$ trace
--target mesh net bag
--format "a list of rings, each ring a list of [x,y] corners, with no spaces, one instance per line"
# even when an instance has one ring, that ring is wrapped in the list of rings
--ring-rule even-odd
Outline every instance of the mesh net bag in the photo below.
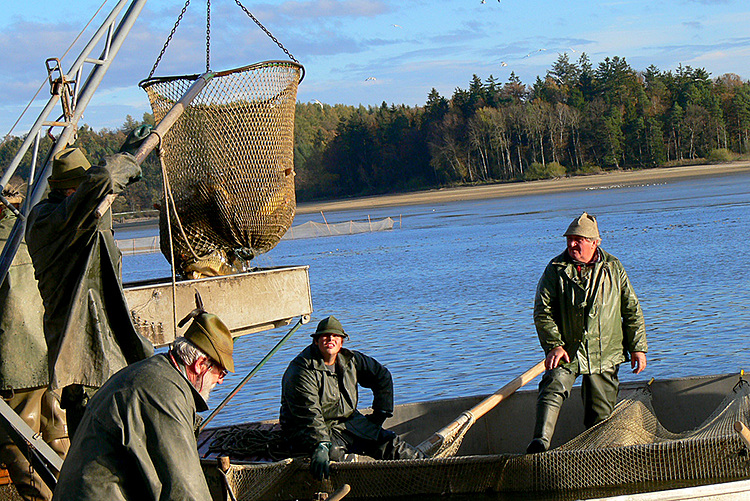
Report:
[[[296,209],[293,160],[294,117],[297,88],[302,76],[302,66],[292,61],[267,61],[215,74],[162,139],[162,162],[174,204],[162,203],[160,218],[161,250],[171,263],[167,226],[167,213],[170,217],[175,267],[184,274],[190,267],[200,270],[203,262],[207,262],[205,275],[222,274],[240,271],[241,263],[273,248],[291,225]],[[200,75],[149,78],[139,84],[147,92],[156,121],[160,121]]]

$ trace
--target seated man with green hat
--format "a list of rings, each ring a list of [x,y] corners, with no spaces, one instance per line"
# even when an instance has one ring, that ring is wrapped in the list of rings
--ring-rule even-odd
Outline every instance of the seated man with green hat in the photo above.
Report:
[[[122,255],[114,239],[111,211],[107,210],[101,217],[97,217],[96,209],[109,194],[118,194],[128,185],[140,179],[141,169],[131,151],[149,135],[150,127],[142,126],[130,133],[121,152],[106,158],[102,165],[91,165],[81,149],[72,147],[66,148],[55,154],[52,163],[52,173],[48,180],[51,189],[47,197],[35,205],[29,213],[26,229],[26,240],[44,307],[43,326],[48,352],[50,390],[62,390],[62,406],[66,410],[70,437],[74,434],[89,396],[119,369],[153,354],[152,344],[137,332],[122,290],[121,275]]]
[[[376,459],[414,459],[423,457],[422,453],[402,440],[393,432],[382,428],[384,421],[392,415],[394,403],[392,377],[387,368],[363,353],[342,347],[344,340],[349,338],[342,325],[334,316],[321,320],[312,336],[313,340],[289,365],[283,376],[280,418],[282,433],[292,451],[311,455],[311,472],[319,481],[330,476],[330,461],[342,459],[345,453],[365,454]],[[357,410],[358,398],[358,385],[373,390],[372,414],[363,415]]]
[[[211,496],[200,464],[195,433],[198,424],[196,412],[206,411],[210,392],[217,384],[221,384],[227,372],[234,372],[232,335],[225,325],[218,317],[197,308],[179,324],[193,319],[183,337],[175,339],[167,353],[158,354],[122,369],[103,385],[90,401],[62,468],[55,492],[55,498],[67,500],[146,500],[153,499],[210,500]]]

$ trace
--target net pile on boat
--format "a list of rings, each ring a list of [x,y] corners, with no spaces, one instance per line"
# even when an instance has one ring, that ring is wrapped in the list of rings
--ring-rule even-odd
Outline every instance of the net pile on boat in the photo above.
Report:
[[[160,247],[167,259],[172,262],[166,214],[170,215],[176,269],[186,276],[227,274],[241,271],[250,259],[273,248],[291,225],[296,209],[293,156],[294,113],[302,66],[290,61],[269,61],[232,70],[216,73],[162,139],[162,160],[173,205],[169,200],[161,204],[160,225]],[[157,122],[161,120],[200,75],[151,78],[140,83],[147,93]]]
[[[660,424],[653,409],[650,390],[646,387],[619,403],[610,418],[586,431],[563,446],[543,454],[519,456],[507,464],[501,484],[513,490],[548,491],[644,483],[664,483],[676,480],[690,481],[704,479],[737,479],[750,477],[750,461],[746,448],[732,426],[737,421],[750,422],[750,384],[742,381],[703,423],[693,430],[681,433],[671,433]]]
[[[747,448],[733,430],[735,421],[750,422],[750,385],[742,382],[724,400],[710,417],[694,430],[678,434],[667,431],[655,417],[649,388],[636,391],[621,401],[609,419],[588,430],[563,446],[545,453],[531,455],[505,454],[446,457],[420,460],[378,461],[366,460],[332,463],[331,479],[321,482],[314,481],[309,472],[309,460],[291,459],[253,464],[232,464],[226,475],[237,499],[249,501],[292,499],[310,499],[319,491],[332,491],[345,483],[351,485],[351,498],[375,498],[434,494],[500,492],[544,493],[545,499],[569,498],[572,491],[611,495],[618,486],[633,491],[672,482],[702,483],[720,480],[725,481],[750,477],[750,461]],[[238,444],[241,427],[231,427],[236,438],[223,441]],[[233,461],[242,450],[227,450]],[[206,465],[206,476],[216,475],[215,469]]]

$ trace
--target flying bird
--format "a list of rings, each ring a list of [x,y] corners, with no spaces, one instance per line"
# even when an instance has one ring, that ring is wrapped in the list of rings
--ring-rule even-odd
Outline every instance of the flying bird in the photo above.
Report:
[[[401,28],[401,26],[397,24],[392,24],[392,26],[397,28]]]
[[[506,67],[507,65],[508,64],[504,61],[501,62],[501,67]]]
[[[482,4],[486,4],[486,0],[481,0],[480,4],[481,3]]]
[[[373,76],[370,76],[365,79],[365,81],[370,81],[370,80],[374,81],[377,79]]]
[[[529,57],[536,52],[546,51],[548,49],[544,48],[541,48],[531,52],[525,56],[524,57],[524,58],[528,58]]]

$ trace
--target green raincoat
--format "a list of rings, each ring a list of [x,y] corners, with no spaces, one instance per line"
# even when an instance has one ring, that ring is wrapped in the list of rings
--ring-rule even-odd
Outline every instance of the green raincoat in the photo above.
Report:
[[[25,242],[22,242],[16,254],[5,279],[0,288],[0,390],[18,390],[45,387],[49,382],[47,363],[47,350],[42,323],[44,310],[34,274],[32,263]],[[0,210],[5,215],[0,217],[0,248],[4,247],[16,219],[8,210]]]
[[[73,195],[66,197],[58,190],[51,191],[48,197],[37,204],[29,214],[26,231],[26,239],[45,308],[44,328],[49,354],[50,386],[53,390],[73,384],[98,387],[120,369],[153,353],[153,346],[136,332],[123,293],[121,281],[121,254],[114,240],[110,210],[100,220],[95,217],[94,211],[107,194],[121,192],[125,186],[139,178],[141,169],[130,154],[118,154],[108,158],[105,166],[92,166],[87,172],[87,176]]]
[[[165,354],[159,354],[125,368],[114,376],[91,398],[63,466],[53,498],[66,501],[171,500],[196,500],[209,501],[211,497],[200,463],[194,430],[198,423],[196,413],[207,410],[206,402]]]
[[[326,369],[319,349],[312,343],[302,351],[289,365],[282,379],[280,422],[284,436],[299,450],[313,449],[318,442],[331,442],[331,428],[346,428],[357,435],[375,440],[382,428],[372,423],[357,411],[358,397],[358,384],[373,391],[373,411],[380,411],[387,415],[392,415],[394,402],[392,377],[387,368],[372,358],[357,351],[342,348],[336,359],[337,374]]]
[[[541,344],[546,354],[558,346],[563,346],[572,362],[560,364],[579,374],[599,374],[627,360],[630,352],[647,352],[645,324],[641,307],[623,266],[617,258],[599,248],[599,258],[592,268],[590,281],[584,281],[579,278],[575,265],[566,251],[549,262],[538,284],[534,308],[534,321]]]

